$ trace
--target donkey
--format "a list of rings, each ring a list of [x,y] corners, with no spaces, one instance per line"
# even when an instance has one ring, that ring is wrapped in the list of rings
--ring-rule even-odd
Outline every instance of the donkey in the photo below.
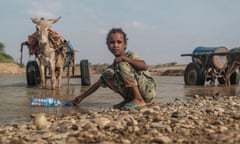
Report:
[[[235,47],[237,48],[234,48],[230,50],[229,51],[230,54],[228,56],[228,64],[225,76],[226,83],[225,84],[226,86],[230,86],[231,84],[231,76],[236,70],[240,68],[240,56],[239,58],[240,51],[240,47]]]
[[[55,50],[52,46],[49,39],[49,30],[51,30],[51,24],[53,24],[57,22],[61,17],[59,17],[55,19],[50,19],[46,20],[43,18],[37,19],[39,18],[31,18],[32,21],[35,25],[36,23],[36,30],[38,43],[39,47],[39,51],[37,57],[39,61],[40,68],[41,82],[42,88],[46,88],[46,83],[47,83],[46,79],[46,75],[47,69],[47,67],[49,71],[51,76],[51,89],[55,89],[56,87],[56,61],[57,57],[55,55]],[[58,88],[60,88],[62,83],[63,66],[60,66],[59,69],[58,78],[57,76],[58,82]]]

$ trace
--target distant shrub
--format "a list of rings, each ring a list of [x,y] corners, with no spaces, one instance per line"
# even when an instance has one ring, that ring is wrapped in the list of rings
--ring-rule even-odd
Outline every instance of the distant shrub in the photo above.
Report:
[[[13,60],[12,56],[10,56],[10,55],[5,53],[4,48],[5,47],[3,43],[0,42],[0,62],[14,62],[14,58]]]
[[[155,65],[155,67],[160,67],[169,66],[173,66],[177,65],[177,62],[168,62],[170,63],[160,64]]]
[[[0,62],[14,62],[13,58],[9,55],[4,53],[0,53]]]

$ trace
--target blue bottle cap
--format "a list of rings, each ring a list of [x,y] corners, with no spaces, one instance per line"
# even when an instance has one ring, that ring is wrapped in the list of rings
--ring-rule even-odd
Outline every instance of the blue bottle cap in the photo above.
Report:
[[[70,101],[66,101],[64,105],[65,106],[72,106],[72,102]]]

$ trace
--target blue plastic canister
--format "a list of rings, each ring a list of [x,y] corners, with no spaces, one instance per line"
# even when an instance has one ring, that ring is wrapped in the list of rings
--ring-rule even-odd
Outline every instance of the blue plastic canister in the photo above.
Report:
[[[195,54],[204,54],[208,55],[206,54],[216,53],[227,52],[228,50],[228,48],[224,47],[205,47],[199,46],[201,47],[196,47],[193,51],[192,53]],[[225,68],[227,65],[227,56],[225,55],[214,55],[211,57],[209,57],[209,63],[213,64],[214,67],[221,69]],[[194,62],[194,59],[193,60]]]

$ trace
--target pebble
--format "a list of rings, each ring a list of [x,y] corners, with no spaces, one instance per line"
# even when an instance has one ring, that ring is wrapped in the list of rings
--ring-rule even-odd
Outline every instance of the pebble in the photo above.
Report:
[[[47,127],[48,123],[46,116],[46,113],[36,113],[38,114],[33,114],[30,116],[34,119],[34,123],[38,130],[39,129],[43,129]]]
[[[0,124],[0,143],[83,143],[95,143],[106,144],[110,143],[141,144],[150,143],[155,144],[159,143],[163,144],[178,143],[192,143],[196,144],[209,143],[240,143],[240,96],[224,96],[220,95],[208,96],[203,96],[195,95],[195,99],[181,100],[175,100],[174,102],[168,103],[155,102],[137,110],[123,110],[107,109],[96,111],[89,111],[85,113],[70,113],[66,115],[58,116],[42,113],[32,114],[32,121],[21,122],[10,124]]]

